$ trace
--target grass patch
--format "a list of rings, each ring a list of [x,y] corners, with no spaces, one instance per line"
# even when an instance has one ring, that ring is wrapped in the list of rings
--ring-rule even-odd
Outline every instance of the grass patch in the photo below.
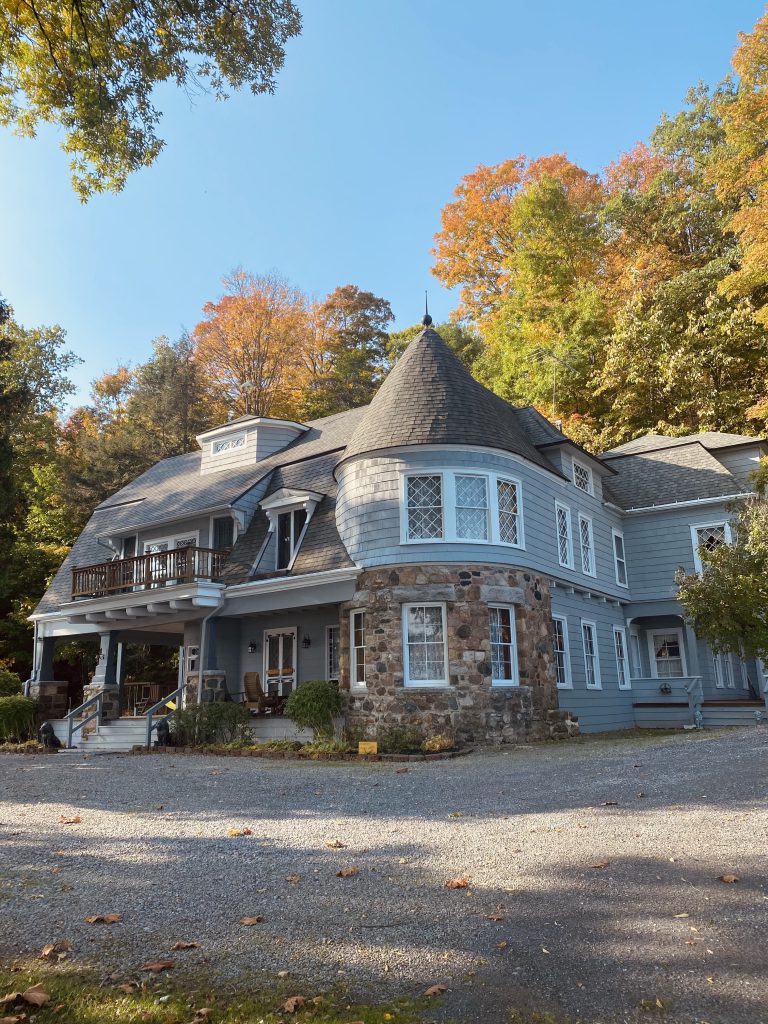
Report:
[[[287,979],[248,985],[247,993],[185,980],[169,971],[152,978],[128,976],[106,981],[95,973],[77,971],[63,966],[31,967],[15,971],[0,968],[0,997],[11,992],[23,992],[38,983],[50,998],[41,1008],[20,1002],[2,1007],[2,1013],[12,1017],[26,1013],[37,1024],[148,1024],[277,1024],[292,1020],[308,1024],[384,1024],[418,1024],[425,1019],[426,1002],[403,998],[384,1004],[359,1004],[350,1002],[341,988],[321,992]],[[282,1009],[287,1000],[299,994],[307,1000],[292,1012]],[[121,990],[121,986],[137,986],[130,992]]]

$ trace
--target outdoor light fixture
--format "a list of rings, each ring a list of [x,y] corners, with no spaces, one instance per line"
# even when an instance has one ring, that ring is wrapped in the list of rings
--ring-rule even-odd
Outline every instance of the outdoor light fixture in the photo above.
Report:
[[[309,648],[311,645],[311,639],[309,635],[304,635],[302,642],[302,648]]]
[[[252,654],[257,653],[260,649],[258,641],[251,640],[248,645],[248,652]]]

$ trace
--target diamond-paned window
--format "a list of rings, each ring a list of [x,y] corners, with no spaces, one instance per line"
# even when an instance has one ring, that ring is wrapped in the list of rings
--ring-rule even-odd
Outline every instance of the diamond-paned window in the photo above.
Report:
[[[592,524],[588,517],[579,516],[579,534],[581,555],[582,569],[585,574],[591,575],[595,574],[593,547]]]
[[[574,460],[573,465],[573,481],[576,487],[589,494],[593,494],[592,478],[592,474],[589,468]]]
[[[456,508],[456,537],[462,539],[486,541],[488,538],[488,503],[487,482],[485,477],[469,475],[456,475],[455,480]]]
[[[244,447],[246,442],[246,438],[244,434],[232,436],[213,442],[212,450],[214,455],[222,454],[228,451],[239,449]]]
[[[499,532],[500,540],[504,543],[516,545],[520,544],[519,501],[517,484],[511,481],[499,479],[497,483],[497,492],[499,523]]]
[[[715,525],[696,529],[697,540],[699,549],[711,552],[715,550],[726,542],[726,537],[725,524],[719,524]]]
[[[558,560],[560,565],[566,567],[572,567],[573,555],[572,547],[570,510],[564,506],[556,505],[558,551]]]
[[[407,500],[408,540],[431,539],[443,539],[443,517],[442,480],[440,476],[412,476],[407,479]]]

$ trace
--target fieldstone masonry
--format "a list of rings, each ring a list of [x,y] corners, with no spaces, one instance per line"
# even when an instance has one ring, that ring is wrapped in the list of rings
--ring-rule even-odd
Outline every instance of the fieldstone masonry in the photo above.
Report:
[[[382,567],[362,573],[354,598],[341,608],[340,673],[343,687],[349,689],[349,610],[366,611],[366,693],[350,693],[346,722],[375,736],[377,729],[393,725],[417,725],[429,733],[450,732],[462,743],[506,743],[578,735],[578,722],[559,708],[552,651],[550,597],[547,579],[531,571],[490,565],[433,565]],[[449,685],[441,689],[404,687],[402,605],[413,602],[445,602],[447,612]],[[488,603],[510,604],[515,606],[520,683],[517,687],[492,687]]]

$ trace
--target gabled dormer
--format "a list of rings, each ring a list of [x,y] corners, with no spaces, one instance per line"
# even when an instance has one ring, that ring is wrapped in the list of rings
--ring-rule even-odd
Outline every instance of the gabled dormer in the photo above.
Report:
[[[323,497],[321,493],[309,490],[301,490],[284,487],[270,495],[259,504],[267,516],[270,524],[269,538],[262,556],[261,570],[272,568],[279,570],[290,568],[298,551],[309,521],[317,505]],[[275,563],[268,566],[268,562]]]
[[[298,422],[255,416],[244,416],[201,433],[196,439],[202,451],[200,472],[203,474],[241,469],[254,464],[283,449],[309,428]]]

